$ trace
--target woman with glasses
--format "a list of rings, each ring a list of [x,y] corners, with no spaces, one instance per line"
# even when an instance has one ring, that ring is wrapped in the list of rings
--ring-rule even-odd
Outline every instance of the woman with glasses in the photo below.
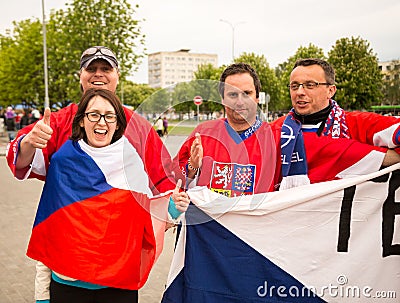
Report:
[[[12,172],[18,180],[24,180],[30,178],[36,178],[44,181],[47,177],[47,171],[55,153],[68,141],[72,134],[72,126],[74,118],[78,110],[78,105],[73,103],[51,114],[50,109],[46,109],[42,119],[21,129],[15,138],[8,146],[7,161]],[[154,196],[174,189],[176,183],[172,171],[172,164],[170,154],[150,123],[138,114],[123,106],[124,112],[130,131],[123,134],[142,160],[144,169],[147,173],[146,179],[141,180]],[[120,73],[118,60],[114,53],[109,48],[102,46],[93,46],[84,51],[81,56],[79,68],[80,84],[83,93],[92,88],[109,90],[115,92],[117,87]],[[99,128],[93,136],[99,139],[109,137],[107,133]],[[35,288],[37,300],[49,295],[47,291]],[[87,121],[99,119],[96,113],[84,117]],[[111,121],[112,115],[100,116],[100,124],[106,120]],[[136,177],[134,173],[126,177]]]
[[[102,89],[88,89],[83,95],[72,123],[72,134],[69,140],[53,155],[40,201],[27,253],[31,257],[42,262],[38,264],[40,289],[50,282],[50,303],[78,302],[138,302],[138,289],[145,283],[155,258],[156,244],[150,214],[152,193],[147,183],[143,181],[148,178],[141,158],[124,135],[128,125],[122,104],[116,95],[110,91]],[[189,203],[188,195],[176,189],[171,195],[169,210],[174,217],[185,211]]]

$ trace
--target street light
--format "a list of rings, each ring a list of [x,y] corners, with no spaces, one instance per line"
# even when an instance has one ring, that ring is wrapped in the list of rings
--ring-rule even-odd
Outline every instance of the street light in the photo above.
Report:
[[[231,27],[232,31],[232,63],[234,60],[234,39],[235,33],[234,35],[235,29],[235,27],[241,24],[242,24],[246,23],[244,21],[233,24],[230,22],[226,20],[220,19],[220,21],[226,23]]]
[[[46,32],[45,13],[44,4],[44,0],[42,0],[42,19],[43,25],[42,23],[43,29],[43,43],[44,63],[44,77],[45,91],[44,108],[49,107],[50,107],[49,103],[48,88],[48,76],[47,59]]]

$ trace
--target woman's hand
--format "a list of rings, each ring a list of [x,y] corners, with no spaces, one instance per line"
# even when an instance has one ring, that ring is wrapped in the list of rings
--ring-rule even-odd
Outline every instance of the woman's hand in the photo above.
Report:
[[[187,193],[183,191],[180,191],[182,183],[182,181],[180,178],[178,181],[171,197],[174,202],[176,209],[181,212],[185,212],[187,209],[189,205],[190,201],[189,197]]]

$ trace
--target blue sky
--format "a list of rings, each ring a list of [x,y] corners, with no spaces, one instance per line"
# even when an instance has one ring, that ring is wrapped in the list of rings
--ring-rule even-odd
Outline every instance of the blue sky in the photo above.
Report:
[[[184,0],[143,0],[135,1],[129,0],[131,4],[139,3],[138,18],[145,19],[141,28],[146,37],[146,47],[148,53],[160,51],[173,51],[183,48],[187,48],[194,52],[214,53],[218,55],[219,65],[229,63],[232,58],[232,29],[230,25],[219,20],[223,19],[235,25],[235,56],[245,52],[252,52],[265,56],[271,67],[275,67],[295,53],[299,46],[306,46],[310,43],[322,48],[326,55],[337,40],[343,37],[359,36],[369,41],[373,50],[381,61],[400,59],[400,0],[343,0],[327,1],[305,0],[282,0],[278,1],[258,0],[223,0],[204,0],[195,2]],[[0,33],[4,33],[5,29],[12,27],[12,22],[34,17],[42,18],[42,0],[18,0],[3,4],[0,13]],[[131,78],[138,83],[147,83],[147,60],[144,59],[137,73]],[[67,0],[45,0],[45,10],[47,15],[50,10],[63,8]]]

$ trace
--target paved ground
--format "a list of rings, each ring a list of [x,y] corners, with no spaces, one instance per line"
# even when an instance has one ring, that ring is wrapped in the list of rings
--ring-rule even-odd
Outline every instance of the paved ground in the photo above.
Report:
[[[3,136],[0,136],[0,156],[4,156],[5,154],[6,148],[8,141],[8,137],[5,133]]]
[[[0,196],[0,303],[15,303],[34,302],[34,275],[35,273],[34,262],[25,256],[26,249],[33,221],[43,182],[35,180],[29,180],[22,182],[16,181],[11,174],[8,168],[4,157],[7,141],[7,137],[0,137],[0,187],[1,191]],[[166,233],[164,250],[161,255],[157,263],[154,267],[146,284],[140,291],[140,297],[139,302],[153,303],[160,302],[165,285],[172,255],[175,234],[171,230]],[[172,156],[175,155],[179,147],[185,138],[177,136],[170,136],[163,139]]]

